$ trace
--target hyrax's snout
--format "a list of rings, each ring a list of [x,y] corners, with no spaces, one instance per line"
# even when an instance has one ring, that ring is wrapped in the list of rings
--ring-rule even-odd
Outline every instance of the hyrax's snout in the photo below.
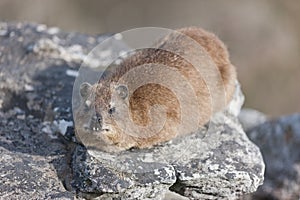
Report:
[[[84,123],[84,129],[94,131],[98,131],[102,130],[102,117],[96,116],[98,115],[93,115],[90,119],[85,125]]]
[[[87,124],[86,124],[84,128],[92,131],[103,131],[107,132],[111,130],[107,127],[109,126],[105,126],[103,122],[103,119],[101,115],[96,114],[92,117],[91,117]]]

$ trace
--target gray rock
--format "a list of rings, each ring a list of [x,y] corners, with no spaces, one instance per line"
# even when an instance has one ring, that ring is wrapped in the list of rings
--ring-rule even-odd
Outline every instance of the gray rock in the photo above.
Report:
[[[0,23],[0,69],[0,199],[74,199],[75,191],[71,188],[65,189],[66,183],[71,176],[70,157],[74,144],[72,141],[73,135],[71,127],[67,127],[69,131],[62,133],[63,125],[72,122],[71,104],[73,83],[75,78],[67,75],[65,71],[78,69],[81,61],[71,59],[69,54],[63,55],[59,58],[55,58],[50,51],[33,52],[39,42],[46,39],[57,43],[61,49],[67,49],[74,44],[81,45],[83,54],[88,52],[97,44],[89,42],[89,37],[74,33],[68,34],[60,31],[53,35],[49,34],[47,26],[33,24],[11,23]],[[103,36],[94,38],[95,41],[107,38]],[[37,31],[39,26],[44,26],[44,30]]]
[[[73,186],[83,193],[90,193],[97,194],[104,199],[109,199],[115,197],[122,199],[162,199],[169,189],[191,199],[205,199],[236,198],[240,195],[256,191],[257,187],[263,183],[264,165],[262,157],[259,150],[247,137],[235,116],[236,112],[231,112],[228,110],[223,113],[216,114],[207,127],[199,130],[195,133],[184,137],[178,138],[164,144],[148,149],[139,150],[134,149],[116,154],[107,153],[94,150],[90,150],[86,151],[83,147],[77,147],[73,157],[73,167],[74,179]],[[243,96],[237,86],[236,99]],[[235,109],[240,109],[241,103],[236,100]]]
[[[299,199],[300,197],[300,124],[300,114],[289,115],[278,119],[269,121],[258,126],[248,131],[247,134],[252,141],[261,149],[266,165],[265,181],[263,185],[259,188],[257,192],[252,195],[244,198],[253,199]]]
[[[64,186],[57,176],[53,164],[43,157],[38,155],[34,156],[22,153],[16,152],[12,152],[0,146],[0,157],[1,155],[0,164],[0,174],[1,178],[0,183],[0,195],[1,199],[73,199],[74,195],[70,192],[65,190]]]

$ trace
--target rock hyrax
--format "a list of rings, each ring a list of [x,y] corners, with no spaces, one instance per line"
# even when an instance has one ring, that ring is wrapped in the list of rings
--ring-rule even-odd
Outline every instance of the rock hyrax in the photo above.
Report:
[[[102,76],[97,84],[91,85],[84,83],[80,87],[81,105],[75,114],[75,120],[76,136],[86,147],[107,152],[117,152],[135,147],[140,148],[150,147],[194,131],[191,127],[200,127],[208,123],[213,113],[220,111],[229,103],[235,90],[236,72],[235,67],[230,63],[228,51],[225,46],[215,35],[200,28],[190,27],[177,30],[159,41],[151,48],[136,50],[134,54],[126,58],[117,66]],[[214,101],[211,97],[218,93]],[[194,65],[200,63],[200,68]],[[219,98],[222,93],[225,98]],[[219,81],[214,77],[220,77]]]

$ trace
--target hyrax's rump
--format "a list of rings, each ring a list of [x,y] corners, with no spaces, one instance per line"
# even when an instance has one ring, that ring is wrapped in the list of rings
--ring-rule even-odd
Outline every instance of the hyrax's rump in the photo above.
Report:
[[[76,135],[81,142],[89,148],[112,152],[116,152],[135,147],[140,148],[151,147],[179,136],[185,135],[206,124],[214,113],[223,109],[231,99],[235,88],[236,72],[234,66],[230,63],[228,53],[224,44],[213,34],[196,27],[178,29],[159,41],[151,48],[138,50],[132,55],[128,57],[118,66],[101,78],[97,84],[93,85],[83,84],[81,88],[82,103],[75,116]]]

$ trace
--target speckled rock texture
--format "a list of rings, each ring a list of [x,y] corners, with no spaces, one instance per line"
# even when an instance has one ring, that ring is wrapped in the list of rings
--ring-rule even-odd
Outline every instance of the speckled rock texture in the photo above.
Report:
[[[285,200],[300,199],[300,114],[293,114],[295,115],[286,116],[271,120],[253,127],[247,131],[248,137],[261,149],[266,165],[265,181],[263,185],[259,187],[258,192],[243,198],[246,199],[276,199]]]
[[[66,189],[66,183],[71,176],[70,157],[74,144],[72,140],[72,113],[71,104],[73,83],[76,78],[66,74],[67,70],[75,70],[79,68],[81,60],[69,58],[75,45],[80,46],[82,55],[87,54],[96,44],[98,39],[102,40],[106,36],[96,37],[90,37],[74,33],[64,33],[56,28],[48,28],[44,25],[13,23],[0,23],[0,199],[74,199],[75,191],[70,188]],[[36,47],[40,42],[45,41],[55,41],[60,48],[69,50],[70,54],[63,55],[59,54],[60,58],[51,55],[56,51],[42,51],[36,52]]]
[[[78,144],[74,136],[72,113],[72,90],[74,81],[79,68],[86,56],[95,46],[108,37],[109,35],[91,36],[75,33],[66,33],[56,28],[50,28],[43,25],[15,23],[0,23],[0,199],[78,199],[87,198],[112,199],[233,199],[242,194],[254,192],[263,180],[264,164],[258,148],[248,140],[239,123],[236,116],[239,112],[243,98],[238,89],[234,100],[226,111],[215,116],[210,125],[190,136],[172,141],[152,149],[127,151],[120,155],[102,154],[91,152],[87,153],[84,147]],[[89,64],[93,66],[95,60],[90,60]],[[207,134],[202,134],[206,129],[210,129]]]

